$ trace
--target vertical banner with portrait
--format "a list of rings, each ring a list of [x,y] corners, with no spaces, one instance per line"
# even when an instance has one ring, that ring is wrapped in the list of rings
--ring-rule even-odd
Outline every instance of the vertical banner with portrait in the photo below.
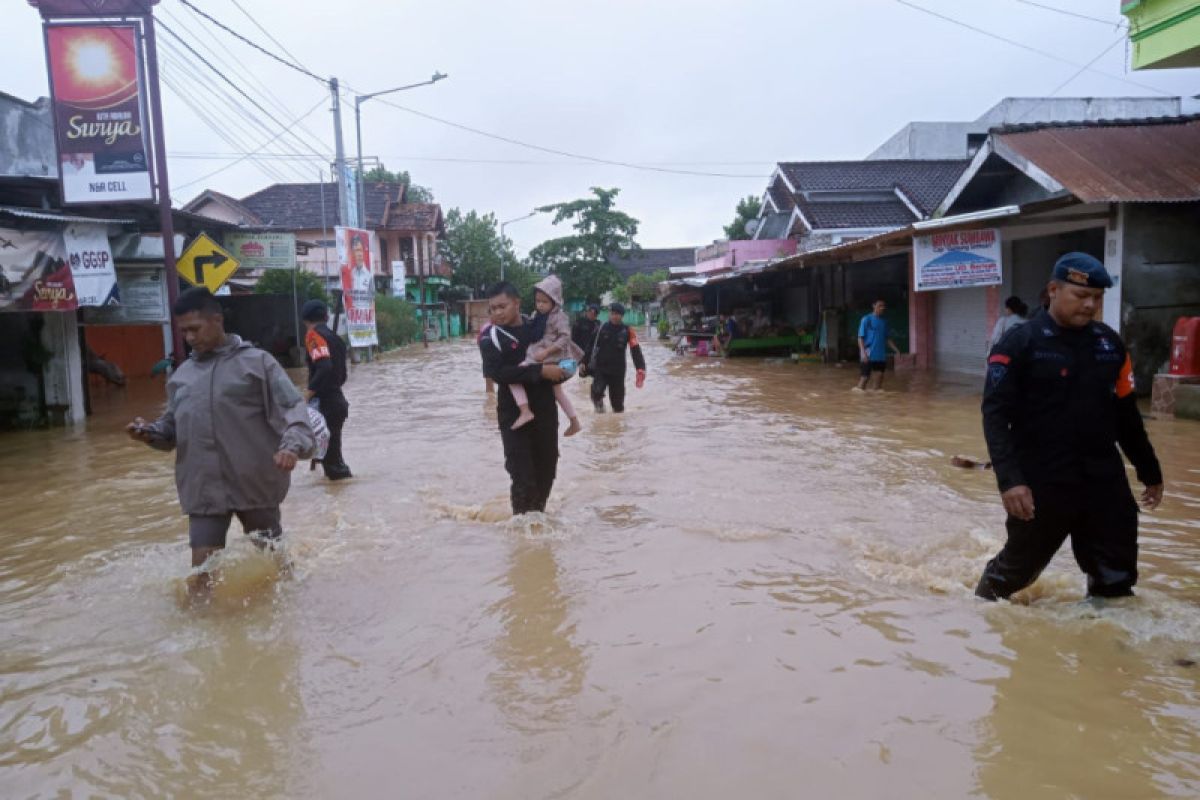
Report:
[[[150,201],[154,199],[147,131],[146,96],[139,27],[129,23],[85,24],[49,23],[44,27],[64,204],[124,201]]]
[[[370,233],[366,230],[339,226],[335,228],[335,234],[349,341],[351,347],[364,347],[378,344],[375,314],[375,287],[373,270],[371,266]]]

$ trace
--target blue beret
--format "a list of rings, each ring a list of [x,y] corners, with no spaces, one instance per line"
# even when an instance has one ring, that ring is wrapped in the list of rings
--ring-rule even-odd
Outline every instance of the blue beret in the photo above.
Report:
[[[1052,279],[1090,288],[1108,289],[1112,287],[1113,281],[1101,262],[1093,256],[1079,252],[1071,252],[1060,257],[1053,267]]]
[[[614,302],[610,304],[610,312],[619,314],[623,316],[626,310],[623,304],[619,302]]]
[[[313,322],[319,322],[328,319],[328,309],[325,303],[318,300],[309,300],[303,306],[301,312],[301,318],[306,321]]]

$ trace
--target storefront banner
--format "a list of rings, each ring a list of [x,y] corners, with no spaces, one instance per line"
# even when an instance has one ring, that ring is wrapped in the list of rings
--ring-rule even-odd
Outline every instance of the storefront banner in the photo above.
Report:
[[[46,24],[45,33],[64,203],[85,203],[153,200],[150,149],[148,145],[145,83],[138,26],[131,24]]]
[[[123,267],[116,269],[116,278],[122,304],[83,309],[84,324],[97,325],[161,324],[168,321],[167,292],[163,267]]]
[[[370,233],[365,230],[340,226],[335,228],[336,242],[350,346],[355,347],[364,347],[378,344],[375,315],[374,278],[370,260]]]
[[[225,247],[238,261],[241,269],[296,269],[296,237],[294,233],[226,233],[223,238]]]
[[[1002,283],[1002,263],[1000,230],[996,229],[982,229],[933,234],[913,237],[914,250],[915,290],[922,291],[997,285]]]
[[[77,308],[74,286],[60,230],[28,231],[0,228],[0,311],[69,311]]]
[[[112,255],[105,225],[76,223],[67,226],[63,231],[63,239],[78,306],[103,306],[119,303],[121,299]]]

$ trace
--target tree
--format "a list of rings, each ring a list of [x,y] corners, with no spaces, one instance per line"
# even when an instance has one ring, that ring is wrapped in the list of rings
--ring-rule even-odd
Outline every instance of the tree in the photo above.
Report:
[[[554,214],[553,224],[571,221],[576,234],[552,239],[540,244],[530,252],[529,263],[537,272],[553,272],[562,279],[568,297],[596,300],[620,283],[620,275],[608,261],[609,257],[622,249],[636,248],[636,236],[639,224],[638,220],[614,208],[614,200],[620,189],[591,187],[592,197],[542,207],[537,211]]]
[[[485,288],[500,279],[502,263],[507,277],[519,263],[512,250],[511,241],[499,235],[497,221],[494,214],[479,215],[474,209],[465,214],[457,207],[449,211],[446,216],[446,238],[439,246],[439,251],[453,268],[455,284],[469,289],[480,297]]]
[[[406,194],[406,201],[412,203],[434,203],[434,196],[432,190],[427,187],[414,184],[408,171],[390,172],[381,162],[380,165],[363,173],[364,183],[382,183],[403,184],[407,187]]]
[[[746,232],[746,224],[752,220],[756,220],[761,211],[762,206],[761,199],[751,195],[740,200],[737,204],[735,212],[736,216],[732,223],[724,227],[725,237],[731,240],[741,240],[750,239],[753,235]]]
[[[661,269],[651,273],[636,273],[630,276],[626,283],[626,290],[628,299],[634,302],[652,302],[657,299],[658,284],[669,279],[669,270]]]
[[[259,294],[278,294],[291,295],[293,291],[293,271],[282,269],[268,269],[255,285],[255,292]],[[328,304],[330,300],[322,281],[316,274],[298,269],[295,273],[295,287],[297,298],[301,304],[314,298]]]

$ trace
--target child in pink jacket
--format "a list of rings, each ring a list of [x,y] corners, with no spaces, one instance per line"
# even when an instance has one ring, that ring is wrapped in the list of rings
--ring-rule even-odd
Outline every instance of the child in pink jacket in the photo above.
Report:
[[[558,364],[569,376],[574,374],[583,351],[572,341],[569,318],[562,308],[563,300],[562,286],[559,278],[552,275],[535,285],[535,304],[539,317],[545,317],[545,331],[542,338],[528,347],[525,364],[550,362]],[[561,383],[555,385],[553,389],[556,401],[571,422],[563,436],[573,436],[582,429],[575,410]],[[520,415],[511,427],[516,430],[536,418],[529,407],[526,391],[521,384],[510,384],[509,388],[520,410]]]

